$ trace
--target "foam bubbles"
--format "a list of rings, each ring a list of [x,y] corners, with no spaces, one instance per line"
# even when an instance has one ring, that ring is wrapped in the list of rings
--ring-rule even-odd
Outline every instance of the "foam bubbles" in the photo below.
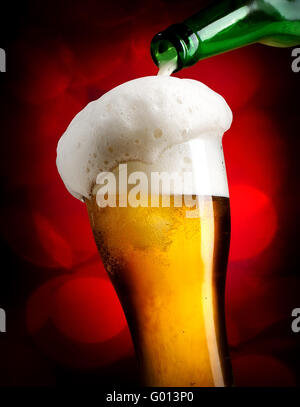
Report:
[[[69,192],[79,199],[89,198],[98,173],[102,171],[112,171],[119,163],[132,161],[143,163],[145,167],[155,167],[155,163],[163,157],[163,168],[174,167],[174,148],[185,144],[194,139],[200,139],[220,145],[222,135],[230,126],[232,119],[231,111],[223,98],[203,84],[195,80],[164,76],[153,76],[141,78],[127,82],[113,89],[97,100],[90,103],[80,112],[76,115],[59,141],[57,149],[57,164],[58,170]],[[186,164],[186,151],[175,162],[179,172]],[[221,195],[221,192],[216,191],[215,195]],[[223,169],[217,171],[224,173]],[[215,164],[216,159],[212,157]]]

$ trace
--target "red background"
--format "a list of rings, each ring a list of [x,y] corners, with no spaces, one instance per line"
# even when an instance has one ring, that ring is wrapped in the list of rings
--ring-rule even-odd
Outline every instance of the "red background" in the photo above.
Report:
[[[182,20],[198,10],[206,2],[163,0],[101,2],[91,0],[84,2],[27,2],[17,10],[7,8],[4,13],[7,26],[1,26],[0,46],[7,52],[7,73],[0,75],[1,133],[1,177],[2,195],[0,215],[1,252],[3,268],[0,274],[0,306],[7,312],[7,334],[0,333],[0,385],[28,385],[92,383],[135,383],[137,378],[133,349],[125,319],[116,295],[105,273],[94,243],[84,205],[68,194],[57,173],[55,162],[57,141],[75,114],[88,103],[120,83],[142,76],[155,75],[157,70],[150,57],[149,44],[154,34],[171,24]],[[297,269],[299,263],[297,222],[298,202],[299,143],[297,134],[299,83],[300,75],[291,71],[291,50],[254,45],[201,62],[174,75],[200,80],[225,97],[233,111],[234,119],[232,127],[224,136],[224,148],[231,200],[232,234],[226,293],[226,312],[228,335],[236,384],[242,386],[294,386],[300,383],[299,335],[291,331],[292,309],[300,306],[299,290],[300,278]]]

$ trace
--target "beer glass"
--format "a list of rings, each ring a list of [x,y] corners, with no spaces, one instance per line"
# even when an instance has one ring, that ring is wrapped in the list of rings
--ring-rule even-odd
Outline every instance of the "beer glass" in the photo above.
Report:
[[[106,269],[119,297],[127,319],[140,367],[143,384],[149,386],[229,386],[232,382],[231,368],[226,336],[224,298],[226,270],[230,237],[230,215],[228,191],[222,146],[222,138],[219,134],[211,137],[203,137],[173,146],[162,153],[155,163],[128,162],[128,175],[137,170],[144,172],[149,180],[154,172],[172,175],[178,172],[182,180],[189,179],[178,187],[173,183],[168,191],[160,183],[159,188],[148,190],[148,194],[140,196],[140,205],[119,205],[121,198],[117,193],[115,207],[100,207],[97,202],[97,184],[90,199],[85,199],[96,243]],[[185,179],[184,174],[190,174]]]

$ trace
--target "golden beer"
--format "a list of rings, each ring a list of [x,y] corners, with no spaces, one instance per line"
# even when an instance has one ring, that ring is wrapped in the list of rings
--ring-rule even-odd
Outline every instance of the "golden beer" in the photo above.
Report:
[[[89,104],[76,115],[59,141],[57,149],[57,168],[69,192],[75,197],[86,203],[95,239],[106,269],[117,292],[127,319],[142,372],[143,384],[151,386],[226,386],[231,384],[231,369],[226,340],[224,302],[225,280],[230,234],[229,196],[222,144],[222,135],[229,129],[233,114],[224,99],[199,81],[161,75],[139,78],[120,85]]]
[[[98,206],[95,194],[90,200],[86,200],[90,221],[98,248],[107,271],[119,296],[127,319],[142,372],[144,384],[151,386],[226,386],[231,384],[231,369],[226,340],[224,306],[225,277],[230,235],[229,197],[197,196],[198,215],[193,217],[186,216],[192,208],[183,205],[177,208],[174,204],[174,195],[171,199],[170,207],[151,207],[150,201],[148,207],[110,207],[102,208]]]

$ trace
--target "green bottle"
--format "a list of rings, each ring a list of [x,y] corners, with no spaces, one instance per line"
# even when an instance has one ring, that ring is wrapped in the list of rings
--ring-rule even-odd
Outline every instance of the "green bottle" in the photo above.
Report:
[[[216,3],[187,19],[183,23],[171,25],[170,27],[154,36],[151,43],[151,54],[155,64],[159,67],[172,63],[174,72],[192,65],[199,60],[257,42],[278,47],[288,47],[300,44],[300,0],[252,0],[248,1],[234,0],[223,0]]]

